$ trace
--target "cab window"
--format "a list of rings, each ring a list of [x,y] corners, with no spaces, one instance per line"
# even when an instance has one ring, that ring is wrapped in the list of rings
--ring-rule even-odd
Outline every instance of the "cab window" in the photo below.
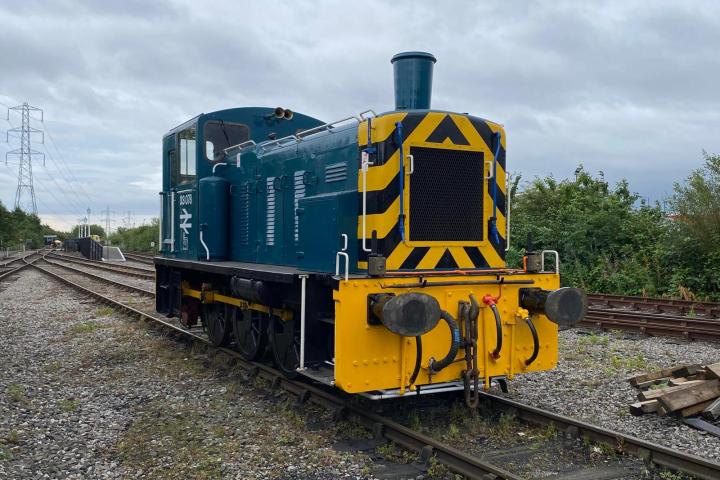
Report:
[[[207,122],[204,127],[205,151],[206,160],[213,162],[221,160],[224,155],[224,149],[244,142],[250,139],[250,135],[248,126],[243,124],[228,123],[221,120]]]
[[[196,127],[193,126],[178,133],[179,153],[176,168],[173,170],[177,172],[178,183],[188,183],[194,180],[196,173]]]

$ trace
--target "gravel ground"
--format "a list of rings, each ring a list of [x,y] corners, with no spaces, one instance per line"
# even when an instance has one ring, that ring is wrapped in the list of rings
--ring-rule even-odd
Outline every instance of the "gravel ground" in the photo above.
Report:
[[[364,454],[337,448],[338,440],[353,438],[354,426],[332,420],[329,413],[309,405],[297,410],[285,394],[275,394],[258,382],[240,380],[225,357],[195,350],[140,324],[129,321],[109,309],[67,290],[32,269],[0,287],[1,320],[4,334],[0,357],[0,478],[190,478],[301,479],[374,478],[380,467]]]
[[[560,356],[558,368],[552,371],[518,375],[510,384],[509,397],[530,404],[683,451],[715,460],[720,460],[720,439],[683,424],[680,419],[649,414],[637,418],[629,414],[628,405],[636,401],[638,391],[626,381],[628,377],[651,370],[686,363],[710,364],[720,361],[720,348],[715,344],[700,342],[687,342],[681,339],[642,336],[620,332],[593,332],[589,330],[575,329],[560,333]]]

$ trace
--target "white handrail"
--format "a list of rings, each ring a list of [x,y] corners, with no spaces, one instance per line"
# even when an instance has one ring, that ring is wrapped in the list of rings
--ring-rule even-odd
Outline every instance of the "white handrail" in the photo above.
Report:
[[[160,203],[159,222],[158,246],[158,251],[161,252],[163,248],[163,221],[164,217],[163,213],[164,207],[164,192],[159,192]]]
[[[341,236],[344,241],[344,245],[341,251],[336,252],[335,269],[335,276],[340,276],[340,258],[341,256],[345,258],[345,274],[344,272],[345,281],[347,282],[349,278],[349,256],[346,252],[348,245],[348,235],[343,233]]]
[[[554,255],[555,259],[555,273],[559,275],[559,253],[555,250],[543,250],[541,253],[541,271],[545,271],[545,254],[550,254]]]
[[[340,264],[339,260],[341,256],[345,258],[345,264],[344,281],[347,282],[349,278],[349,256],[346,252],[342,251],[338,251],[336,254],[336,261],[335,276],[340,276]]]
[[[250,140],[234,145],[230,146],[224,149],[223,152],[226,153],[231,150],[237,147],[239,151],[247,147],[252,146],[257,146],[256,142],[252,140]]]
[[[298,371],[301,371],[305,369],[305,347],[306,325],[306,281],[309,275],[305,274],[302,274],[298,276],[301,280],[301,297],[300,320],[300,354]]]
[[[370,109],[360,112],[358,116],[363,120],[367,119],[365,118],[371,118],[368,116],[365,115],[367,114],[372,114],[372,117],[377,117],[377,115],[374,110]]]
[[[175,193],[171,191],[171,200],[170,198],[171,204],[171,226],[170,239],[171,253],[175,252]]]
[[[206,254],[206,260],[209,261],[210,259],[210,255],[208,247],[204,241],[203,236],[203,228],[201,225],[200,229],[200,233],[199,237],[201,245],[204,247]]]

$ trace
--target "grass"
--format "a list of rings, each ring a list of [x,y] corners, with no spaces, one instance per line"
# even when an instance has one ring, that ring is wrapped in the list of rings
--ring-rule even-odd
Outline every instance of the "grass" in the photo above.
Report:
[[[637,370],[644,370],[648,368],[648,363],[642,352],[638,352],[634,355],[628,356],[624,356],[613,353],[610,358],[611,364],[614,369]]]
[[[80,405],[80,401],[76,399],[64,399],[59,402],[60,409],[64,412],[69,413],[76,411]]]
[[[408,451],[398,447],[394,442],[389,442],[387,443],[376,447],[376,452],[384,458],[389,461],[401,464],[408,464],[413,462],[417,459],[417,455]]]
[[[456,480],[462,480],[463,476],[458,474],[454,474],[450,471],[448,467],[438,462],[435,456],[430,459],[426,477],[425,478],[429,480],[445,480],[449,479]]]
[[[74,335],[78,335],[89,334],[94,332],[99,329],[104,328],[108,328],[110,325],[100,323],[95,321],[88,321],[75,324],[70,327],[70,333]]]
[[[135,420],[117,446],[118,457],[127,466],[143,470],[149,477],[161,479],[190,478],[207,480],[221,478],[222,474],[221,467],[223,459],[222,452],[216,451],[216,447],[207,444],[207,438],[202,417],[198,413],[191,410],[183,411],[169,411],[158,404],[144,412]],[[169,468],[164,468],[160,459],[170,457],[174,460]]]
[[[11,400],[12,401],[18,403],[23,403],[27,402],[25,387],[19,384],[14,383],[10,383],[6,388],[6,393]]]
[[[668,470],[664,470],[659,473],[659,478],[663,480],[686,480],[691,478],[680,472],[676,472]]]
[[[108,307],[101,307],[103,308],[98,308],[95,313],[96,316],[101,317],[105,317],[113,315],[115,312],[114,308]]]
[[[603,335],[599,335],[595,332],[591,332],[587,337],[580,338],[578,342],[581,345],[596,345],[607,346],[610,340],[609,336]]]
[[[19,433],[15,430],[11,430],[3,439],[3,443],[11,445],[16,445],[20,443],[20,438]]]
[[[502,438],[507,439],[511,437],[514,429],[514,425],[516,421],[515,416],[511,413],[503,412],[500,417],[496,429],[498,435]]]
[[[44,367],[44,372],[51,374],[56,373],[62,368],[62,363],[58,361],[52,361]]]

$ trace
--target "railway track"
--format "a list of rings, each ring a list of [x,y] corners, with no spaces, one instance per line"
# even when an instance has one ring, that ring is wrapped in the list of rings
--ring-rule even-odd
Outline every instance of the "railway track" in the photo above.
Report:
[[[127,253],[123,252],[123,255],[127,258],[140,263],[150,264],[154,264],[153,260],[153,256],[141,254],[133,253]]]
[[[32,261],[37,260],[41,255],[37,252],[28,252],[26,255],[12,259],[0,264],[0,281],[11,276],[15,273],[28,267],[32,257],[36,257]]]
[[[94,269],[120,273],[138,278],[154,280],[155,276],[154,270],[150,270],[145,268],[126,265],[119,265],[95,260],[91,260],[79,257],[54,253],[49,256],[63,261],[86,266]]]
[[[702,302],[696,301],[641,297],[637,296],[628,296],[609,294],[589,294],[588,298],[591,305],[595,305],[614,308],[624,308],[636,310],[648,310],[658,313],[671,313],[681,315],[689,315],[702,316],[716,318],[720,317],[720,303],[716,302]]]
[[[656,336],[679,336],[692,340],[720,341],[720,303],[701,302],[599,294],[587,295],[590,305],[587,316],[580,324],[605,329],[629,330]]]
[[[299,402],[311,401],[334,411],[340,417],[347,417],[364,426],[378,436],[393,442],[406,449],[419,453],[421,459],[427,461],[432,457],[452,471],[472,479],[517,479],[524,478],[503,468],[504,461],[495,463],[469,454],[364,408],[346,396],[300,381],[287,379],[278,371],[266,365],[246,361],[234,350],[227,348],[218,349],[230,357],[250,376],[259,376],[269,381],[273,388],[281,388],[296,396]],[[542,426],[552,425],[567,435],[603,444],[618,452],[641,458],[647,463],[686,473],[702,479],[720,479],[720,464],[691,455],[681,453],[653,443],[490,394],[483,393],[482,397],[487,406],[506,412],[527,423]],[[43,254],[42,259],[24,262],[66,285],[135,318],[161,325],[177,335],[208,345],[209,341],[200,329],[187,330],[174,320],[158,316],[154,312],[154,292],[106,278],[47,258]],[[562,474],[552,478],[561,479],[586,479],[637,478],[634,472],[619,473],[615,477],[607,468],[589,469],[585,471]]]

